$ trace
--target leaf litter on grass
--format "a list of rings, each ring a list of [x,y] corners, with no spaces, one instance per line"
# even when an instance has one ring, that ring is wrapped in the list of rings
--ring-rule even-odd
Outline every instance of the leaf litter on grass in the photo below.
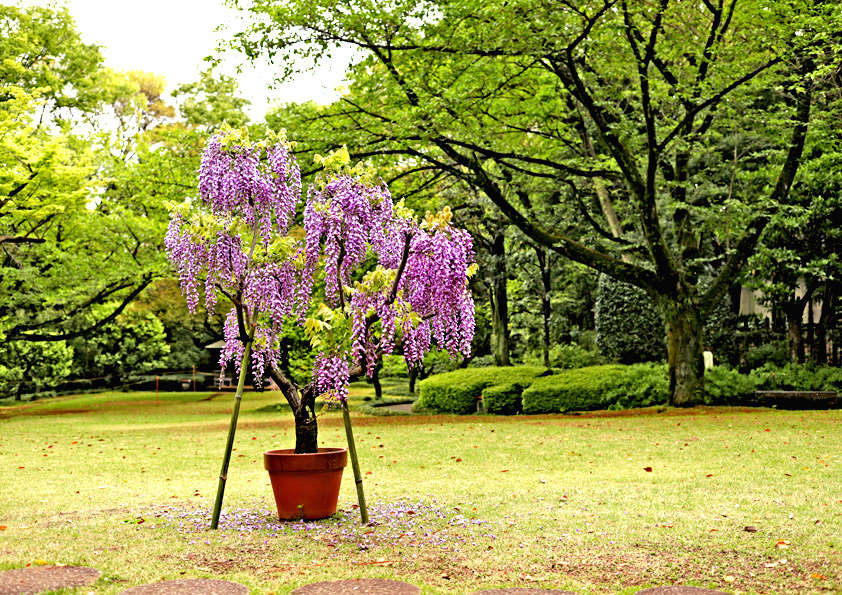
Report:
[[[496,536],[489,532],[489,522],[473,517],[467,517],[455,509],[449,509],[439,505],[434,499],[429,501],[378,503],[369,505],[369,523],[362,525],[357,504],[343,505],[333,517],[316,521],[280,521],[275,511],[267,506],[265,501],[248,508],[223,509],[220,518],[220,538],[224,539],[233,532],[239,535],[260,533],[268,539],[299,536],[311,539],[332,547],[348,546],[367,551],[382,547],[405,547],[418,548],[431,546],[459,551],[460,546],[471,543],[475,546],[478,539],[495,540]],[[154,510],[156,522],[151,528],[174,529],[188,538],[196,534],[207,534],[211,518],[211,509],[203,507],[177,507],[169,506]]]

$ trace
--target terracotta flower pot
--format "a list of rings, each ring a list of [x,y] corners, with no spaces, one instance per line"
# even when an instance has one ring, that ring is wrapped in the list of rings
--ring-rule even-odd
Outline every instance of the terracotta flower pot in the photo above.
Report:
[[[270,450],[264,453],[264,466],[269,474],[280,520],[311,519],[319,519],[328,517],[336,513],[343,469],[347,464],[347,448],[319,448],[318,453],[304,454],[295,454],[293,449]]]

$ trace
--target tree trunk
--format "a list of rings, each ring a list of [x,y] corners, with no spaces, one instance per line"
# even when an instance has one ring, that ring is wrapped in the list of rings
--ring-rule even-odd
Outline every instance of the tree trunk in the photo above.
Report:
[[[791,301],[785,302],[780,306],[786,318],[786,330],[789,342],[790,359],[794,363],[803,363],[805,358],[805,348],[803,338],[803,324],[802,324],[804,309],[811,297],[812,293],[812,289],[808,288],[804,296],[800,297],[794,294]]]
[[[308,453],[314,453],[318,452],[318,431],[317,418],[314,411],[315,399],[314,389],[312,385],[307,385],[301,392],[301,398],[298,408],[293,408],[296,438],[295,443],[295,454]]]
[[[538,260],[541,277],[541,296],[543,324],[543,334],[542,349],[543,363],[546,368],[550,368],[549,350],[550,340],[550,326],[551,306],[549,297],[549,293],[551,289],[550,263],[547,257],[546,251],[542,248],[535,246],[536,255]]]
[[[669,390],[669,404],[676,407],[691,407],[704,403],[704,369],[702,351],[702,325],[699,305],[696,300],[687,297],[665,301],[664,312],[668,342]]]
[[[318,436],[317,417],[315,411],[315,385],[311,383],[301,388],[289,380],[277,366],[271,365],[269,372],[292,409],[295,425],[295,454],[318,453]]]
[[[814,361],[815,355],[814,349],[815,347],[815,333],[814,312],[812,292],[808,301],[807,336],[806,346],[809,346],[810,352],[810,359]]]
[[[827,333],[827,329],[830,328],[835,318],[836,295],[835,286],[827,280],[824,285],[824,289],[822,297],[820,314],[815,336],[816,344],[813,350],[814,356],[814,361],[819,364],[828,364]]]
[[[787,326],[787,333],[789,341],[789,348],[790,358],[793,363],[803,363],[805,354],[802,331],[802,318],[801,314],[790,314],[795,308],[786,308]]]
[[[375,392],[375,400],[380,401],[382,398],[382,388],[379,377],[379,374],[382,367],[382,360],[379,360],[375,366],[372,377],[372,381]]]
[[[414,395],[415,392],[415,386],[419,373],[420,364],[413,366],[409,371],[409,392]]]
[[[496,365],[501,366],[510,366],[508,315],[506,257],[505,250],[504,235],[502,231],[495,234],[491,252],[492,266],[490,284],[490,296],[492,319],[492,350]]]

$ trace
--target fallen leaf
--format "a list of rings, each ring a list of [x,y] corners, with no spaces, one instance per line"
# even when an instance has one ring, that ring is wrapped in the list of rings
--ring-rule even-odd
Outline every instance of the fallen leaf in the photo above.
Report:
[[[819,573],[811,573],[810,578],[817,579],[824,579],[827,578],[823,575]]]
[[[457,462],[462,462],[462,459],[460,458],[458,458],[454,461]]]
[[[758,530],[758,528],[754,526],[746,526],[745,528],[744,526],[744,531],[749,532],[757,532]]]
[[[713,474],[707,474],[706,477],[708,478],[713,476]]]
[[[518,575],[519,580],[530,581],[534,581],[535,579],[529,575],[523,572]]]
[[[732,575],[726,575],[723,580],[727,582],[731,583],[735,581],[735,577]]]
[[[3,531],[7,529],[7,526],[4,525],[0,525],[0,531]]]
[[[35,564],[38,565],[42,566],[50,564],[49,563],[49,562],[42,560],[39,559],[34,561]]]
[[[784,540],[779,540],[775,542],[775,547],[781,549],[786,549],[788,548],[790,544],[788,541]]]
[[[768,563],[764,564],[764,567],[769,568],[773,568],[777,567],[779,563],[777,562],[771,562],[773,563]]]
[[[643,467],[644,471],[649,472],[653,472],[653,468],[651,467]]]

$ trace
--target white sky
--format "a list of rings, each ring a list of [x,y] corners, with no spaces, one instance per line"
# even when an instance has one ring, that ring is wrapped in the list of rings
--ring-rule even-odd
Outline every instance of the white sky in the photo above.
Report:
[[[198,80],[199,73],[209,66],[202,59],[215,52],[218,40],[225,37],[227,33],[213,31],[221,24],[235,30],[244,26],[238,12],[225,7],[222,0],[60,0],[23,0],[22,5],[66,5],[74,18],[84,42],[100,44],[107,65],[117,70],[141,70],[165,76],[169,90],[180,84]],[[246,63],[241,74],[236,74],[236,66],[244,60],[238,53],[226,56],[220,71],[238,78],[240,94],[251,101],[250,115],[253,121],[261,119],[269,106],[279,102],[314,100],[325,105],[340,96],[335,89],[343,83],[343,73],[351,54],[349,52],[319,67],[315,72],[302,75],[274,90],[269,89],[274,69],[267,64],[255,69]]]

